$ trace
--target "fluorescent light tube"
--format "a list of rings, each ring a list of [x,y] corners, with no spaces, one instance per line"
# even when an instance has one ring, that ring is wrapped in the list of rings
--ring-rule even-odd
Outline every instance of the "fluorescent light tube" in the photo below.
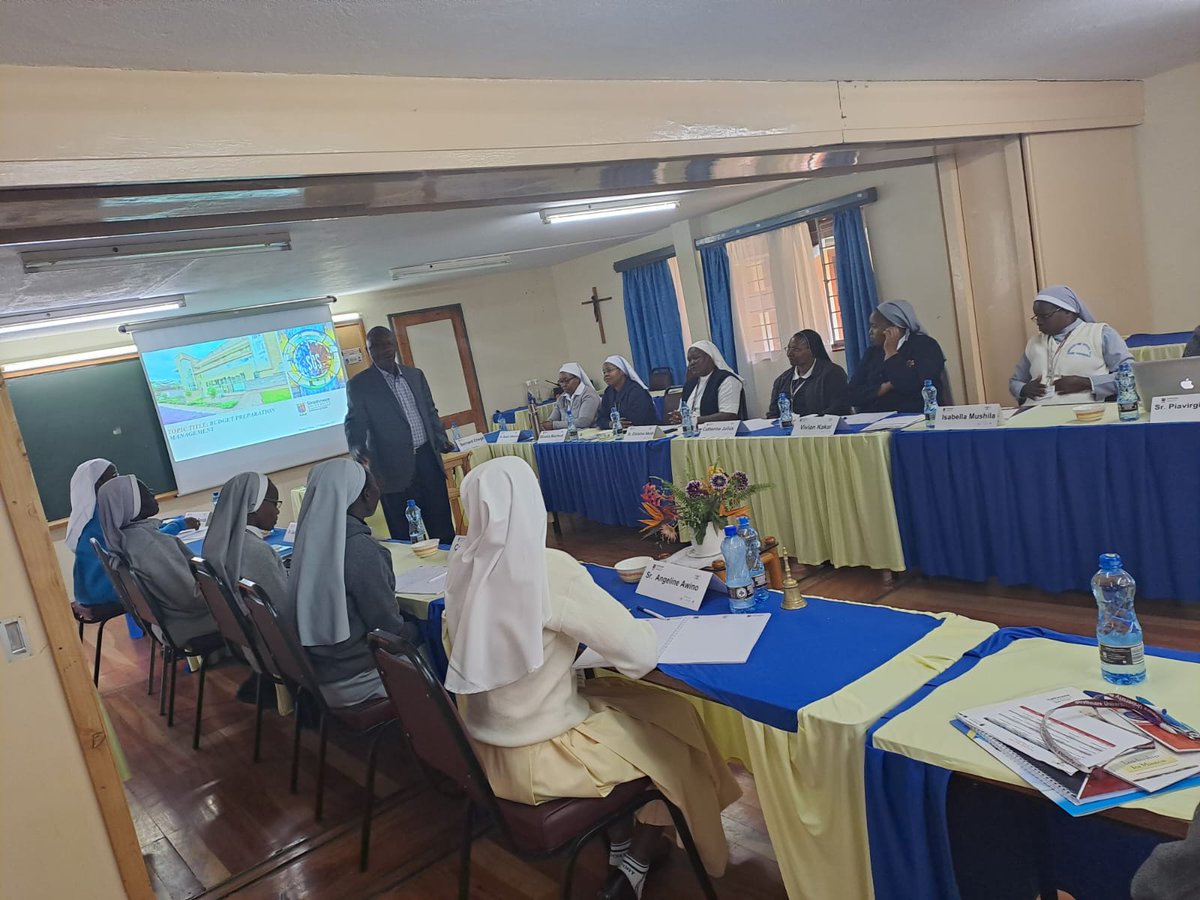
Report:
[[[80,310],[79,306],[67,308],[64,315],[55,315],[53,310],[44,310],[34,314],[0,317],[0,335],[43,329],[51,329],[87,323],[167,311],[183,307],[185,303],[183,296],[173,298],[158,298],[138,304],[127,303],[117,306],[109,306],[91,311],[70,314],[70,310]]]
[[[408,277],[429,274],[464,271],[475,271],[509,266],[512,260],[508,254],[446,260],[400,267],[391,269],[392,280],[401,280]]]
[[[84,267],[117,265],[127,260],[153,261],[164,259],[187,259],[275,251],[291,251],[290,235],[286,233],[160,242],[117,241],[80,247],[34,250],[20,253],[25,273],[36,273]]]
[[[336,324],[340,324],[361,321],[362,317],[361,313],[355,312],[350,312],[346,313],[340,313],[332,315],[332,321]]]
[[[540,211],[541,218],[546,225],[561,222],[591,220],[634,214],[674,210],[678,208],[680,202],[678,198],[662,200],[650,200],[615,202],[603,202],[591,203],[580,206],[571,206],[548,208]]]
[[[136,355],[136,347],[132,344],[121,347],[102,349],[4,364],[0,368],[5,373],[15,373],[53,366],[65,365],[78,362],[90,362]]]

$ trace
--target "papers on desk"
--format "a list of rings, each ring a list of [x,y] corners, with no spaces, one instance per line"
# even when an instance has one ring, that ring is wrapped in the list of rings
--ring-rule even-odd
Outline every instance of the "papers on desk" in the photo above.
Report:
[[[177,534],[178,539],[185,543],[202,542],[206,536],[208,530],[206,526],[198,529],[182,531]]]
[[[297,522],[291,522],[287,527],[283,540],[285,542],[294,544],[295,542],[297,526]]]
[[[202,527],[207,525],[211,513],[211,509],[206,511],[190,511],[183,514],[185,518],[192,518],[199,522]]]
[[[754,418],[742,421],[741,425],[747,431],[752,432],[762,430],[771,427],[774,423],[772,420],[764,418]]]
[[[448,569],[446,565],[422,565],[397,573],[395,577],[395,591],[399,594],[439,594],[443,592]]]
[[[891,431],[904,429],[924,419],[923,414],[905,414],[903,415],[893,415],[879,420],[867,426],[863,432]]]
[[[758,641],[770,617],[770,613],[699,616],[685,616],[646,620],[654,630],[657,642],[657,660],[659,664],[741,664],[746,662]],[[574,664],[574,668],[589,668],[606,667],[610,665],[602,656],[589,648],[580,655]]]
[[[842,417],[846,425],[854,426],[863,425],[869,425],[891,416],[890,412],[871,412],[854,414]]]
[[[1073,688],[1066,688],[960,712],[953,724],[985,750],[1058,805],[1074,815],[1097,811],[1129,798],[1159,791],[1200,775],[1200,759],[1185,757],[1158,743],[1115,710],[1078,707],[1057,709],[1064,704],[1089,698],[1087,693]],[[1042,721],[1050,714],[1049,729],[1062,754],[1054,750],[1042,736]]]

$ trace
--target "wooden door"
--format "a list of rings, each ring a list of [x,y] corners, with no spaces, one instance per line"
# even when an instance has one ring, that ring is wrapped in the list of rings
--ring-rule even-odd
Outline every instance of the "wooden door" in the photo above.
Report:
[[[360,321],[345,322],[335,325],[335,332],[343,357],[348,379],[353,377],[370,366],[371,362],[366,350],[366,331],[364,323]]]
[[[389,322],[396,336],[400,359],[404,364],[421,369],[426,376],[443,423],[447,428],[455,421],[465,433],[470,433],[470,424],[479,432],[486,432],[485,415],[474,362],[461,307],[458,304],[390,315]]]

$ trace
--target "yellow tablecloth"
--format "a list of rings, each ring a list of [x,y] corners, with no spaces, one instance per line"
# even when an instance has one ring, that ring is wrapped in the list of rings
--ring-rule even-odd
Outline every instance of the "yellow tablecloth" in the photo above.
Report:
[[[418,558],[407,544],[385,541],[381,544],[391,553],[393,565],[393,571],[398,574],[423,565],[446,565],[448,560],[448,551],[439,550],[425,558]],[[428,605],[443,594],[439,592],[430,594],[406,594],[397,592],[396,596],[399,607],[404,612],[422,620],[428,618]]]
[[[890,435],[884,433],[818,437],[750,437],[719,440],[694,438],[672,440],[671,457],[674,478],[680,482],[688,471],[702,471],[718,460],[726,471],[743,470],[757,482],[770,482],[774,487],[751,498],[752,517],[759,534],[776,537],[801,563],[816,565],[829,561],[836,566],[863,566],[883,570],[903,571],[905,566],[892,492],[890,462]]]
[[[1158,360],[1182,358],[1183,352],[1186,344],[1170,344],[1129,348],[1135,360],[1141,362]]]
[[[1098,653],[1094,646],[1069,644],[1043,638],[1029,638],[1018,641],[979,662],[972,670],[934,690],[928,697],[881,728],[874,736],[875,747],[946,769],[1017,785],[1025,782],[948,723],[961,710],[1067,686],[1103,691],[1113,689],[1100,676]],[[1200,721],[1200,664],[1147,656],[1147,681],[1123,692],[1147,696],[1186,722]],[[1190,821],[1200,800],[1200,788],[1194,788],[1153,796],[1125,805],[1178,819]]]
[[[488,443],[475,448],[471,455],[471,462],[473,467],[492,459],[503,456],[516,456],[525,460],[537,475],[537,468],[533,442],[511,444]]]

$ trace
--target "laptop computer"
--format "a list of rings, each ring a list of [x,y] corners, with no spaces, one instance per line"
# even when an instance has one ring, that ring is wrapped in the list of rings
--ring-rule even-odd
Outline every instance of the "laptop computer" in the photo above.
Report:
[[[1139,394],[1143,402],[1148,404],[1155,397],[1178,395],[1200,394],[1200,357],[1185,358],[1139,362],[1134,362],[1133,367]]]

